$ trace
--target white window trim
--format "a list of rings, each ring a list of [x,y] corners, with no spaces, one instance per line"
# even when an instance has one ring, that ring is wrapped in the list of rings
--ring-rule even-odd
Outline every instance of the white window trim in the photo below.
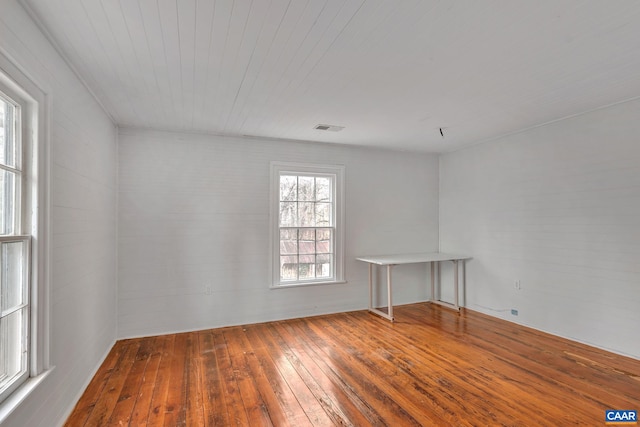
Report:
[[[291,162],[282,162],[272,161],[270,165],[270,213],[269,217],[270,231],[270,248],[269,252],[270,258],[270,289],[276,289],[320,285],[345,283],[344,274],[344,246],[345,224],[345,200],[344,195],[345,167],[341,165],[333,165]],[[335,243],[334,265],[335,271],[334,278],[325,280],[319,279],[292,283],[280,282],[279,237],[279,175],[284,172],[290,172],[294,174],[327,174],[335,176]]]
[[[50,363],[50,294],[49,290],[50,278],[50,173],[49,112],[51,108],[51,97],[19,66],[4,51],[0,50],[0,87],[15,100],[20,102],[22,108],[24,149],[28,150],[25,154],[25,169],[29,175],[28,186],[23,195],[29,199],[29,215],[24,232],[31,235],[31,278],[30,301],[31,308],[29,337],[30,341],[29,377],[0,403],[0,424],[29,396],[53,369]]]

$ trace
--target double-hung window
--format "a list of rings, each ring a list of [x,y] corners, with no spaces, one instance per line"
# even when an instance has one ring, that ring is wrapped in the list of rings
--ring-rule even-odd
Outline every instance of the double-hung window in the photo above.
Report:
[[[13,62],[0,53],[0,423],[42,380],[48,371],[48,297],[46,286],[48,274],[47,240],[47,193],[48,159],[45,141],[46,129],[46,96]]]
[[[272,287],[343,282],[343,225],[344,221],[343,184],[344,166],[334,166],[272,162],[271,166],[272,234]]]
[[[0,91],[0,397],[28,377],[28,358],[30,305],[29,296],[30,236],[23,232],[23,216],[24,210],[22,201],[24,177],[22,166],[21,108],[19,104]]]

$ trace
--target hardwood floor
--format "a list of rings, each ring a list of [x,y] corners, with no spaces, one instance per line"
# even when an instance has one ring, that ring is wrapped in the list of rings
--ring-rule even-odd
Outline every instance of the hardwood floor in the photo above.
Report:
[[[528,426],[603,425],[605,409],[640,409],[640,361],[619,356],[466,310],[459,315],[445,308],[424,304],[413,304],[395,308],[395,324],[364,311],[129,340],[117,342],[68,419],[66,426],[270,426],[388,425],[393,426],[463,426],[514,425]]]

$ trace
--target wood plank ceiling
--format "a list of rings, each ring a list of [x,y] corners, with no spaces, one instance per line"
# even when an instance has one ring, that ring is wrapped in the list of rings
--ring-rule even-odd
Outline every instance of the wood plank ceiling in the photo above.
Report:
[[[447,151],[632,98],[640,96],[640,3],[635,0],[548,0],[526,1],[496,0],[405,0],[21,0],[119,126],[330,142],[423,151]],[[315,130],[317,123],[345,126],[341,133]]]

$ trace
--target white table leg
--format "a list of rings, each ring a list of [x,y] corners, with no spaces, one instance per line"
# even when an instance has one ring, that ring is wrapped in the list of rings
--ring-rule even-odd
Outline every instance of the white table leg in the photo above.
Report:
[[[373,307],[373,286],[372,279],[373,271],[372,273],[373,266],[370,262],[369,267],[369,303],[368,307],[370,311]]]
[[[453,260],[454,268],[454,305],[456,309],[459,309],[459,300],[458,291],[459,293],[458,284],[458,260]]]
[[[378,309],[373,306],[373,272],[374,264],[370,262],[369,267],[369,311],[393,322],[394,320],[393,316],[392,297],[391,265],[387,265],[387,279],[388,301],[388,312],[386,313]]]
[[[442,262],[438,261],[436,262],[437,266],[437,289],[438,295],[436,301],[440,301],[442,293],[441,289],[442,285],[441,280],[441,263]]]
[[[430,264],[430,268],[431,288],[431,296],[430,300],[435,302],[435,262],[431,260]]]
[[[454,304],[449,303],[435,298],[435,280],[433,268],[433,261],[432,264],[431,278],[432,284],[432,291],[431,303],[437,304],[445,307],[459,311],[458,280],[458,260],[450,260],[453,262],[454,272]],[[440,262],[436,260],[437,266],[437,273],[438,289],[440,292],[441,284],[441,269]]]
[[[390,318],[391,322],[392,321],[394,320],[393,315],[392,291],[392,284],[391,271],[392,265],[388,265],[387,268],[387,276],[388,298],[388,314]]]

